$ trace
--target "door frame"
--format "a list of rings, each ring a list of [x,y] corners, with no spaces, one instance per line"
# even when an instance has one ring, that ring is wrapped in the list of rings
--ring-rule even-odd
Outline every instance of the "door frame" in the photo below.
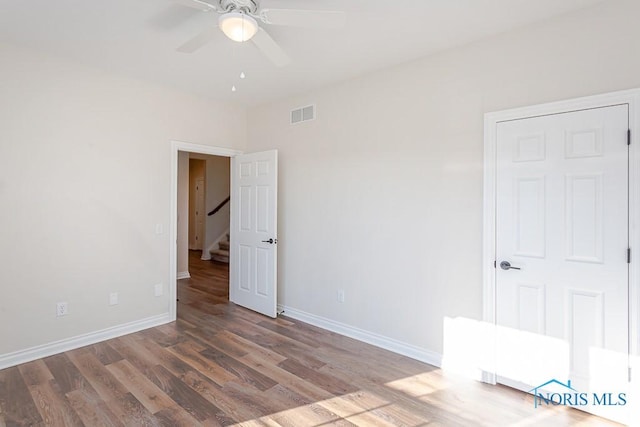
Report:
[[[640,193],[640,89],[628,90],[511,109],[487,113],[484,117],[484,176],[483,199],[483,254],[482,258],[483,290],[483,321],[489,324],[496,326],[496,270],[494,266],[496,259],[496,212],[497,124],[506,121],[625,104],[629,105],[629,126],[631,130],[631,143],[629,153],[629,242],[631,249],[631,262],[629,270],[629,293],[628,297],[629,317],[629,355],[640,355],[640,294]],[[496,366],[494,365],[483,371],[482,381],[496,385]],[[494,364],[495,362],[495,337],[487,337],[494,349]],[[634,376],[637,366],[632,366]]]
[[[230,158],[243,153],[242,151],[221,147],[196,144],[182,141],[171,140],[171,178],[169,226],[169,274],[168,281],[169,313],[170,321],[175,321],[177,317],[177,207],[178,185],[178,151],[218,156]]]

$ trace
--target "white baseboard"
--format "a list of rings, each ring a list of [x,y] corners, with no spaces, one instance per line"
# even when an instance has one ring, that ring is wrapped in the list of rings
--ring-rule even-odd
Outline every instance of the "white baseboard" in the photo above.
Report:
[[[191,278],[189,271],[184,271],[182,272],[178,272],[177,275],[176,279],[179,280],[183,279],[187,279]]]
[[[168,312],[164,314],[155,316],[123,324],[97,331],[85,334],[14,352],[0,355],[0,370],[6,368],[64,352],[103,341],[132,333],[171,322],[172,320]]]
[[[367,331],[339,322],[282,305],[278,305],[278,312],[284,315],[327,330],[373,345],[426,363],[440,368],[442,364],[442,355],[438,353],[371,332]]]

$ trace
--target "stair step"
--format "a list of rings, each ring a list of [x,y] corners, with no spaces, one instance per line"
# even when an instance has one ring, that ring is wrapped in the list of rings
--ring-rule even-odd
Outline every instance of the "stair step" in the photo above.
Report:
[[[228,263],[229,261],[229,250],[217,249],[215,250],[211,250],[210,253],[212,257],[213,260],[220,262]]]
[[[228,251],[230,246],[230,245],[229,241],[221,241],[217,244],[219,245],[219,249]]]

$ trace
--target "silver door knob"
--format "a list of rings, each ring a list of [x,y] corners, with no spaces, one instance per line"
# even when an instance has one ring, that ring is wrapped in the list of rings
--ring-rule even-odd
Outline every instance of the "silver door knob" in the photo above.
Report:
[[[511,266],[511,264],[507,261],[502,261],[500,264],[500,268],[504,270],[509,270],[511,269],[520,270],[520,268]]]

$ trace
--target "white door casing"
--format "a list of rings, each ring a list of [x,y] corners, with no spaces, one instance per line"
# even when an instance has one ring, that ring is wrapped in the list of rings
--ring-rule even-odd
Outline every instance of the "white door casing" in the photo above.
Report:
[[[230,301],[273,318],[277,317],[277,150],[263,152],[239,155],[232,158],[231,167],[231,207],[230,236]]]
[[[485,114],[484,226],[483,261],[484,303],[484,320],[490,324],[515,322],[517,328],[496,327],[496,331],[509,330],[521,332],[519,346],[528,337],[539,338],[537,356],[544,360],[543,348],[556,346],[569,354],[564,362],[565,372],[571,370],[574,379],[572,384],[579,387],[581,373],[596,370],[599,374],[593,385],[612,385],[614,376],[626,377],[626,349],[629,353],[632,368],[638,352],[639,295],[638,291],[639,259],[637,250],[631,250],[631,263],[626,266],[626,247],[638,248],[640,244],[638,221],[640,194],[639,178],[640,162],[639,140],[634,129],[640,128],[640,118],[637,107],[640,101],[640,90],[625,91]],[[592,154],[600,150],[595,139],[601,139],[607,131],[591,125],[581,130],[572,125],[562,138],[562,150],[554,154],[538,143],[543,138],[548,144],[550,136],[538,129],[523,129],[517,151],[501,152],[498,142],[499,134],[509,131],[507,123],[515,121],[603,107],[614,107],[607,112],[618,111],[617,138],[626,143],[626,128],[631,129],[629,155],[629,198],[617,197],[625,203],[628,199],[628,223],[626,206],[621,208],[622,228],[628,225],[622,246],[617,254],[609,255],[611,244],[607,215],[613,208],[607,205],[616,192],[625,193],[627,162],[611,177],[606,173],[598,174],[594,165],[603,158]],[[555,264],[585,265],[594,275],[588,278],[592,283],[598,269],[608,270],[605,276],[625,275],[628,286],[617,300],[620,310],[609,316],[616,303],[605,296],[611,289],[600,291],[588,288],[582,279],[578,285],[561,283],[565,290],[561,292],[565,313],[576,313],[576,318],[565,318],[560,322],[551,315],[539,316],[542,307],[558,290],[549,288],[548,279],[540,280],[532,271],[537,264],[544,264],[557,253],[568,259]],[[509,184],[509,190],[519,201],[523,212],[520,220],[535,224],[512,235],[511,239],[501,245],[498,237],[500,224],[515,220],[498,214],[500,202],[499,196],[505,186],[497,166],[500,156],[505,157],[524,172]],[[551,236],[558,244],[543,245],[540,230],[545,229],[545,240],[557,224],[552,224],[546,215],[541,216],[536,201],[545,198],[547,205],[568,194],[573,196],[569,208],[561,200],[560,225],[574,220],[575,230],[602,222],[602,233],[574,233],[567,227]],[[576,170],[567,169],[559,178],[547,176],[540,170],[543,157],[557,166],[568,162]],[[577,348],[591,347],[589,362],[577,360],[569,351],[570,346]],[[576,340],[569,346],[569,340],[550,338],[536,332],[550,329],[567,337],[574,331]],[[484,382],[495,383],[501,370],[494,365],[485,366]],[[506,260],[523,271],[506,271],[493,267],[495,261]],[[604,359],[615,362],[622,369],[598,369],[593,367]],[[622,352],[599,349],[591,340],[595,337],[608,346],[623,348]],[[527,365],[527,373],[518,377],[525,382],[533,381],[532,365]],[[506,314],[498,313],[502,298],[511,299]],[[611,322],[621,324],[623,333],[610,332]],[[581,318],[587,318],[585,323],[575,330],[570,327]],[[611,179],[624,180],[618,189],[611,186]],[[594,192],[600,193],[603,200],[587,200]],[[547,367],[560,375],[561,363]],[[503,293],[502,286],[509,288],[508,281],[519,283]],[[592,243],[601,238],[602,248],[597,250]],[[637,376],[635,367],[629,373],[634,384]],[[590,206],[591,215],[582,215],[586,206]],[[593,208],[602,204],[602,216]],[[567,248],[571,255],[566,254],[564,241],[569,241]],[[562,272],[554,276],[566,281]],[[622,146],[620,152],[626,157],[626,147]],[[595,334],[583,334],[588,330],[596,330]],[[605,154],[611,154],[611,149],[604,147]],[[587,246],[591,248],[588,254],[582,253]],[[503,357],[498,364],[514,357]],[[515,376],[513,370],[503,374]],[[587,369],[586,363],[596,363]],[[553,155],[560,159],[549,160]],[[617,262],[610,262],[616,255]],[[517,209],[510,205],[512,213]],[[506,275],[507,281],[499,280]],[[617,419],[616,415],[604,414]]]

